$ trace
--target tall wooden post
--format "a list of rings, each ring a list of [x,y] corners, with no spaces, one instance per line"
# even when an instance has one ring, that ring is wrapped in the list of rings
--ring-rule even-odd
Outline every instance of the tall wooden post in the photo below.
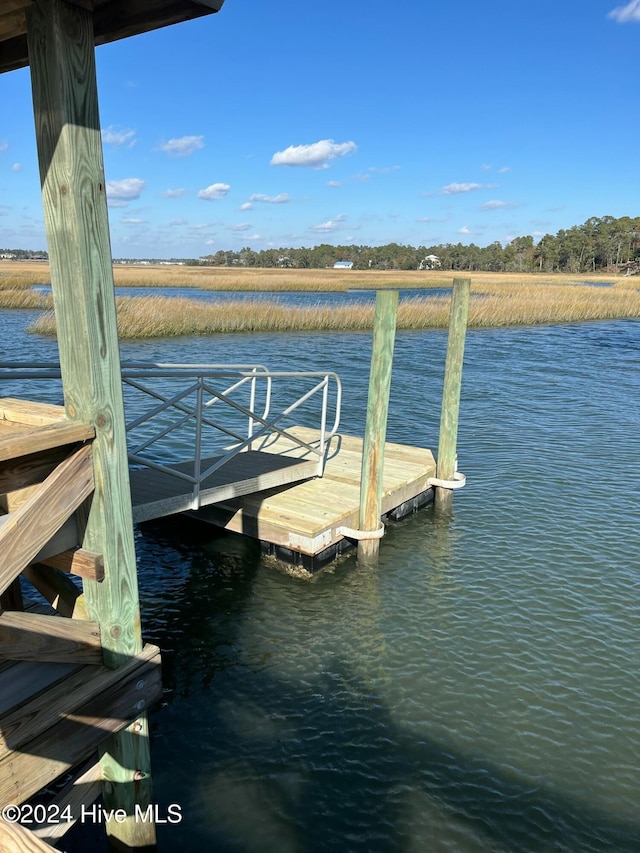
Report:
[[[384,454],[397,315],[398,291],[379,291],[376,296],[376,303],[365,432],[362,463],[359,524],[360,530],[372,532],[377,530],[380,525]],[[379,549],[379,538],[358,540],[358,561],[371,563],[377,561]]]
[[[92,17],[86,8],[61,0],[35,0],[26,10],[36,134],[66,412],[70,419],[92,424],[95,428],[94,457],[96,489],[87,519],[83,547],[104,556],[105,580],[100,584],[85,580],[85,595],[90,617],[100,623],[106,665],[116,668],[142,649],[136,567],[112,267],[98,107]],[[104,743],[101,761],[105,807],[125,809],[128,817],[123,823],[110,822],[107,828],[112,848],[120,850],[150,846],[156,841],[153,822],[135,821],[135,805],[145,809],[150,801],[150,764],[146,717],[143,713],[128,728]]]
[[[456,448],[464,350],[469,307],[470,287],[470,279],[454,279],[450,308],[449,325],[440,426],[437,459],[437,479],[452,481],[455,471]],[[452,505],[452,490],[438,486],[435,491],[435,508],[448,511]]]

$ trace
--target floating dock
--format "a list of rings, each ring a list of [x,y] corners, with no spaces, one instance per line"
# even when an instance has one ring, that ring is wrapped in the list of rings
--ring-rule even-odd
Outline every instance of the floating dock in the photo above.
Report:
[[[347,435],[335,435],[327,445],[323,476],[250,492],[238,491],[234,497],[216,497],[216,485],[204,483],[203,488],[207,503],[197,510],[189,509],[189,494],[161,499],[154,490],[153,482],[162,482],[162,476],[150,470],[132,473],[134,516],[138,520],[154,518],[154,510],[173,507],[201,521],[260,540],[264,550],[282,560],[312,571],[325,565],[352,543],[347,531],[358,528],[363,439]],[[432,452],[424,448],[386,442],[382,494],[382,516],[397,519],[430,502],[434,493],[427,480],[435,476],[436,465]],[[317,468],[316,458],[296,442],[286,437],[273,435],[258,445],[258,449],[240,454],[231,462],[241,470],[259,458],[265,470],[286,477],[288,472],[299,476],[305,469],[296,465],[306,463]],[[292,426],[286,432],[308,444],[319,447],[320,439],[318,430]],[[235,487],[228,482],[219,487],[228,493]],[[166,483],[166,489],[176,489],[175,481]],[[240,480],[239,487],[243,491],[247,480]]]

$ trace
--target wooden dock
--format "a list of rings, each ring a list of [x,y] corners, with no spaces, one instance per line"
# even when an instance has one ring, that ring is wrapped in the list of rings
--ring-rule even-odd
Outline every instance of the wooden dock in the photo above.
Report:
[[[81,549],[74,515],[94,493],[92,449],[94,427],[68,421],[62,407],[3,397],[0,401],[0,522],[0,804],[22,804],[46,786],[82,763],[76,780],[47,803],[47,814],[54,815],[63,802],[77,818],[80,805],[89,805],[100,793],[99,748],[109,737],[131,725],[149,705],[161,696],[160,655],[157,647],[147,645],[137,654],[121,655],[114,669],[103,665],[102,625],[90,620],[81,590],[69,577],[73,573],[98,586],[105,580],[102,556]],[[52,841],[72,825],[72,818],[39,827],[40,838]],[[10,847],[10,826],[1,826],[0,849],[42,849],[34,847]],[[27,606],[21,590],[28,587],[42,604]]]
[[[281,559],[313,570],[333,559],[350,540],[341,529],[358,528],[360,486],[363,440],[356,437],[336,434],[329,444],[323,477],[222,501],[188,514],[228,530],[248,535],[261,541],[266,551]],[[382,498],[382,516],[400,517],[429,502],[432,498],[432,490],[427,480],[435,475],[435,461],[431,450],[387,442],[385,446]],[[306,452],[293,442],[281,437],[272,437],[260,446],[260,454],[270,454],[280,457],[304,457]],[[307,443],[318,445],[318,431],[301,427],[293,427],[289,431]]]

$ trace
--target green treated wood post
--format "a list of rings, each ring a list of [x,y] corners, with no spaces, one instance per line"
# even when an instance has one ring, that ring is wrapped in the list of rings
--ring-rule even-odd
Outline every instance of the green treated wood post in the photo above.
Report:
[[[438,479],[452,480],[455,472],[456,449],[463,362],[470,296],[470,279],[458,279],[453,280],[447,347],[436,470]],[[435,487],[435,508],[448,511],[452,505],[452,489]]]
[[[86,8],[60,0],[36,0],[26,10],[36,134],[66,412],[69,418],[94,425],[96,436],[94,444],[95,492],[87,517],[83,547],[104,556],[105,578],[101,584],[84,580],[85,596],[90,618],[100,623],[105,663],[114,669],[142,649],[132,516],[112,265],[98,107],[92,16]],[[155,844],[155,824],[134,819],[136,804],[144,810],[151,800],[149,748],[146,717],[143,711],[129,727],[103,744],[101,755],[105,808],[125,808],[128,818],[122,823],[108,823],[110,848],[121,850],[140,848]]]
[[[363,531],[376,531],[380,525],[384,454],[398,303],[398,291],[379,291],[376,296],[376,302],[365,433],[363,450],[359,515],[359,528]],[[358,541],[358,561],[372,563],[377,561],[379,550],[379,539],[363,539]]]

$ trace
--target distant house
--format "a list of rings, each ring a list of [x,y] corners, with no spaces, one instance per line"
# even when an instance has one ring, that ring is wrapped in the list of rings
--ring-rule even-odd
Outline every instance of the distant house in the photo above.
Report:
[[[434,254],[430,254],[423,259],[420,263],[418,269],[422,270],[427,269],[433,269],[440,268],[442,264],[441,260],[436,256]]]
[[[334,269],[353,269],[353,261],[336,261],[333,266]]]

